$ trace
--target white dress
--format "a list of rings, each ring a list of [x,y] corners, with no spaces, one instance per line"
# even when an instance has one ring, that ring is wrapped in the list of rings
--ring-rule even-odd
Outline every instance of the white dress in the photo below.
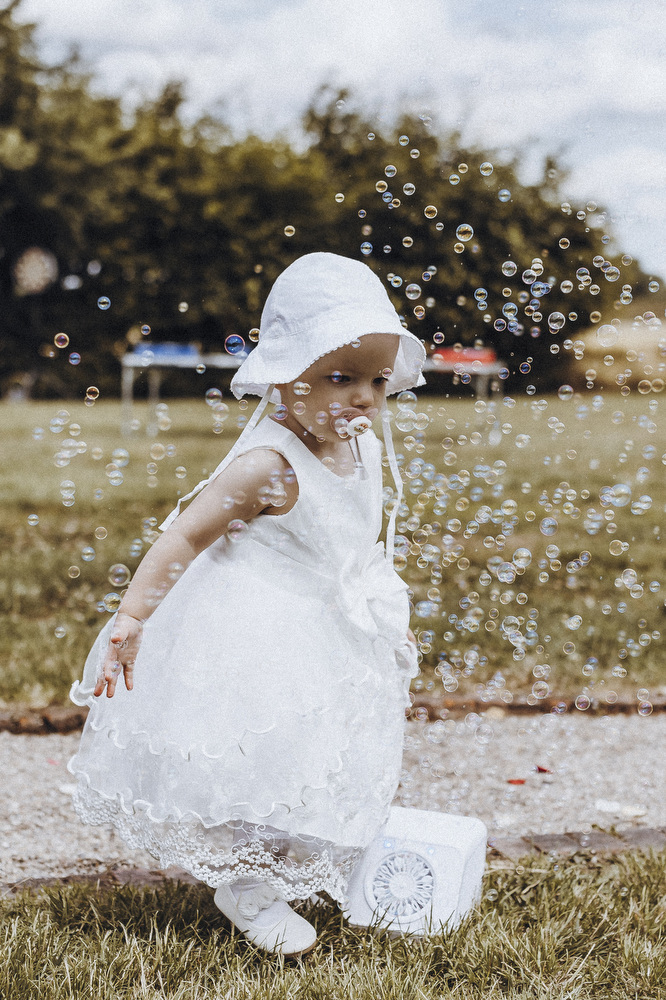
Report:
[[[73,803],[82,821],[94,824],[111,823],[130,846],[149,850],[162,866],[179,865],[213,887],[256,875],[291,900],[323,890],[342,903],[352,866],[385,820],[398,784],[409,681],[416,671],[415,647],[406,640],[409,617],[407,586],[387,563],[378,536],[381,526],[381,445],[371,430],[358,439],[366,475],[345,479],[328,470],[289,429],[271,419],[262,420],[239,453],[263,446],[281,453],[297,475],[299,497],[292,509],[281,515],[258,515],[236,541],[225,534],[195,559],[147,621],[136,664],[134,690],[128,693],[121,680],[112,699],[92,695],[114,619],[101,631],[86,662],[83,680],[72,687],[72,701],[91,707],[78,750],[68,766],[79,782]]]

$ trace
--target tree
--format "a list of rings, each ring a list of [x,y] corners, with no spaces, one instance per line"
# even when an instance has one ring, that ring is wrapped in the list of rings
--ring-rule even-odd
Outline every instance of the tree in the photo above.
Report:
[[[541,182],[528,187],[518,181],[519,153],[507,162],[488,149],[463,148],[457,133],[436,137],[420,119],[405,115],[387,135],[379,134],[362,114],[349,109],[348,94],[320,91],[304,117],[304,126],[313,141],[311,155],[323,159],[331,187],[346,195],[335,228],[337,248],[345,244],[356,252],[363,240],[373,246],[365,260],[385,279],[395,303],[411,326],[432,348],[435,334],[449,345],[483,343],[494,347],[511,371],[511,384],[524,384],[519,365],[530,358],[531,378],[544,387],[559,385],[566,367],[566,356],[551,351],[602,316],[608,322],[620,306],[619,291],[624,282],[641,292],[647,280],[635,262],[622,263],[617,250],[610,261],[617,269],[607,270],[610,239],[601,227],[605,214],[593,205],[578,218],[559,193],[564,176],[553,159],[546,161]]]
[[[443,336],[446,345],[489,343],[507,363],[516,386],[524,384],[521,363],[542,388],[559,384],[566,369],[565,354],[551,351],[601,314],[611,318],[623,282],[642,292],[646,280],[636,264],[623,264],[597,225],[603,214],[590,208],[580,218],[560,202],[561,175],[555,162],[546,163],[542,182],[528,187],[518,181],[519,152],[508,162],[486,149],[463,147],[459,133],[437,136],[428,122],[405,114],[390,128],[376,129],[347,93],[321,88],[302,117],[306,148],[299,150],[282,138],[234,137],[225,122],[211,115],[185,126],[182,115],[183,87],[174,82],[127,118],[118,98],[95,96],[76,54],[55,67],[42,64],[35,51],[32,25],[20,25],[14,17],[21,0],[14,0],[0,12],[0,288],[3,302],[0,378],[5,383],[16,372],[29,372],[36,392],[79,393],[94,382],[106,393],[117,392],[119,356],[151,326],[154,340],[199,341],[205,348],[221,350],[228,334],[246,335],[259,321],[261,306],[277,274],[300,254],[325,249],[365,260],[381,277],[407,323],[432,349]],[[68,345],[59,349],[53,339],[64,332]],[[112,303],[106,310],[97,307],[102,296]]]

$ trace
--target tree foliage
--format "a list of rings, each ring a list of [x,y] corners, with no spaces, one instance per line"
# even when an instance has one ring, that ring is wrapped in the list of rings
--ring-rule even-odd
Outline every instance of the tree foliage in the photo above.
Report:
[[[186,126],[182,114],[183,92],[175,83],[127,116],[119,98],[95,95],[89,77],[74,56],[59,66],[44,66],[34,46],[34,27],[15,20],[20,0],[13,0],[0,13],[0,293],[2,304],[0,377],[6,386],[20,374],[35,382],[34,392],[77,393],[93,381],[109,392],[118,390],[118,357],[141,337],[140,326],[150,325],[154,340],[197,341],[206,349],[220,350],[229,333],[245,335],[258,324],[262,302],[277,274],[297,256],[315,250],[329,250],[365,260],[382,278],[405,321],[430,347],[443,336],[445,345],[482,343],[494,347],[513,373],[529,357],[544,387],[559,380],[564,354],[552,355],[551,344],[573,337],[600,313],[607,322],[614,314],[622,283],[642,292],[646,279],[636,264],[622,264],[610,236],[604,235],[602,210],[562,211],[558,164],[547,162],[540,183],[530,186],[518,182],[519,153],[507,163],[487,149],[463,148],[459,134],[435,135],[429,123],[405,114],[392,128],[378,129],[348,94],[322,89],[315,95],[301,122],[307,143],[301,151],[283,138],[234,137],[224,121],[210,115]],[[21,267],[29,248],[38,248],[57,268],[38,289],[20,284]],[[608,282],[598,261],[619,265],[622,278]],[[557,311],[567,317],[563,327],[552,333],[547,318]],[[552,286],[545,294],[522,274],[534,265],[536,281]],[[473,227],[473,237],[463,241],[455,235],[461,223]],[[53,346],[58,331],[70,336],[66,350]],[[501,269],[504,261],[515,261],[516,274],[508,276]],[[409,284],[421,286],[418,300],[404,294]],[[100,295],[112,300],[108,311],[96,307]],[[66,365],[71,352],[81,354],[81,365]],[[580,267],[589,269],[590,279],[575,276]]]

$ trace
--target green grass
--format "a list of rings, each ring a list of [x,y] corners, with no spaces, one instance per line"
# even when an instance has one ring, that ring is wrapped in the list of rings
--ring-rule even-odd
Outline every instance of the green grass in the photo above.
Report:
[[[446,481],[427,480],[411,469],[399,529],[411,548],[403,574],[413,590],[417,611],[412,622],[424,653],[423,672],[414,687],[443,692],[443,688],[485,696],[531,694],[586,695],[601,702],[647,690],[650,696],[666,690],[662,645],[665,594],[661,537],[666,498],[663,464],[666,436],[657,396],[607,394],[597,411],[590,394],[566,400],[523,396],[484,407],[471,399],[420,398],[416,407],[427,429],[396,431],[396,445],[407,461],[426,460]],[[214,467],[236,437],[238,406],[233,400],[221,434],[213,434],[213,413],[203,400],[171,402],[157,437],[148,438],[143,429],[127,439],[120,434],[120,406],[115,403],[38,403],[0,406],[2,524],[0,530],[0,699],[6,703],[64,701],[71,682],[78,677],[94,634],[107,617],[96,605],[113,587],[107,578],[110,565],[122,562],[134,571],[139,558],[130,554],[131,540],[142,537],[145,552],[156,523],[171,509],[178,491],[186,492]],[[632,513],[632,505],[605,509],[613,516],[592,536],[585,521],[589,507],[603,515],[599,490],[620,482],[630,485],[632,503],[645,494],[652,499],[648,510]],[[530,550],[531,562],[510,582],[500,582],[494,562],[509,562],[518,547]],[[113,486],[104,470],[119,446],[130,453],[121,484]],[[66,437],[87,447],[58,468],[53,459]],[[64,507],[59,489],[64,481],[75,483],[75,503]],[[472,532],[466,527],[486,505],[495,515]],[[51,433],[48,422],[62,410],[68,411],[62,432]],[[546,537],[539,528],[546,515],[557,519],[555,534]],[[619,556],[608,550],[614,539],[627,547]],[[143,426],[148,410],[141,403],[134,410]],[[96,549],[92,562],[81,558],[85,545]],[[590,561],[576,569],[571,563],[587,552]],[[430,544],[442,567],[426,561]],[[32,440],[34,427],[45,428],[42,440]],[[39,515],[39,525],[28,526],[28,514]],[[570,628],[576,614],[582,618],[579,628]],[[95,538],[97,528],[106,529],[106,538]],[[463,481],[457,492],[453,474]]]
[[[516,867],[490,869],[485,878],[482,903],[454,933],[421,939],[395,938],[349,928],[334,905],[305,905],[301,911],[317,925],[319,946],[301,962],[265,955],[234,934],[214,906],[210,889],[170,884],[154,889],[103,889],[82,885],[51,888],[0,900],[0,996],[19,999],[62,1000],[68,998],[178,1000],[292,1000],[424,1000],[547,1000],[661,1000],[666,994],[666,855],[627,854],[609,861],[531,859]]]

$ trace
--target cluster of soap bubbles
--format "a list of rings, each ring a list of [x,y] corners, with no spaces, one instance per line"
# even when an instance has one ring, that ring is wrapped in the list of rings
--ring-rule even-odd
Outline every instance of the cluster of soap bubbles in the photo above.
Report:
[[[213,432],[217,434],[222,433],[230,412],[229,407],[224,401],[222,391],[218,388],[214,387],[207,390],[205,394],[205,400],[212,413],[213,419]]]
[[[633,685],[631,666],[654,679],[665,596],[658,561],[663,494],[659,484],[666,456],[658,412],[666,368],[666,335],[648,358],[640,344],[628,344],[623,312],[634,302],[635,290],[622,274],[633,262],[629,255],[598,254],[586,261],[572,255],[571,269],[557,280],[549,272],[548,255],[526,257],[505,247],[496,264],[500,296],[478,283],[472,297],[491,338],[497,333],[549,338],[551,354],[567,354],[584,372],[587,392],[573,376],[548,397],[539,396],[538,363],[529,355],[512,365],[525,380],[521,396],[504,395],[510,373],[506,358],[492,374],[490,398],[438,399],[406,390],[398,396],[392,421],[405,489],[398,511],[394,564],[410,587],[421,667],[414,691],[435,695],[472,694],[485,703],[509,704],[524,693],[533,706],[574,690],[577,711],[612,704]],[[100,462],[109,486],[121,487],[136,467],[143,474],[143,458],[121,444],[106,454],[82,440],[82,428],[65,409],[56,411],[47,428],[34,428],[36,443],[57,435],[53,462],[59,470],[60,500],[66,508],[77,503],[76,463]],[[450,232],[444,232],[443,206],[419,199],[417,185],[401,173],[401,157],[419,158],[419,150],[402,134],[397,152],[374,185],[380,212],[397,208],[404,197],[460,255],[477,243],[472,215],[457,219]],[[97,607],[106,613],[116,610],[132,574],[130,567],[158,537],[157,518],[149,516],[126,549],[98,556],[112,590],[101,597]],[[388,271],[386,280],[418,321],[437,303],[431,294],[439,262],[416,261],[402,272]],[[213,386],[203,393],[213,435],[240,430],[245,425],[247,402],[229,405],[221,389]],[[167,467],[181,485],[188,468],[164,460],[176,458],[176,446],[159,439],[144,447],[146,486],[155,490]],[[416,255],[414,237],[407,231],[373,245],[371,205],[359,209],[362,258],[392,254],[392,244]],[[444,329],[435,332],[431,349],[449,340],[459,358],[453,366],[453,383],[470,385],[482,369]],[[574,247],[575,225],[586,225],[598,207],[591,202],[577,210],[566,202],[560,206],[572,232],[552,238],[560,252]],[[589,337],[576,333],[582,321],[566,302],[575,289],[591,297],[590,322],[598,355],[594,357]],[[287,503],[286,480],[275,474],[257,493],[261,504],[278,508]],[[254,327],[245,336],[233,333],[223,340],[225,354],[240,361],[260,338]],[[637,712],[648,716],[660,685],[652,680],[635,685]],[[659,334],[663,322],[656,312],[646,311],[628,320],[640,335]],[[158,438],[174,429],[168,404],[155,406],[153,431]],[[618,309],[608,316],[597,308],[605,281],[617,288]],[[85,544],[66,575],[77,581],[97,552]],[[294,384],[295,413],[304,412],[311,386],[301,378]],[[236,517],[229,525],[229,542],[236,545],[247,536],[247,524]],[[447,178],[452,187],[463,184],[470,165],[460,162]],[[397,499],[389,479],[382,494],[387,517]],[[61,331],[52,337],[55,350],[70,348],[69,335]],[[477,167],[483,177],[496,176],[494,164],[486,160]],[[87,406],[99,399],[99,388],[91,384],[84,395]],[[109,298],[101,295],[96,304],[104,312],[112,307]],[[498,188],[498,201],[511,202],[511,191]],[[277,420],[288,415],[283,403],[272,412]],[[95,529],[95,542],[106,540],[107,528]],[[184,569],[175,563],[168,574],[176,580]],[[647,285],[651,296],[660,293],[658,280]],[[40,516],[30,513],[27,524],[36,529]],[[337,205],[346,202],[342,189],[333,195]],[[284,237],[294,237],[295,226],[284,225]],[[323,411],[314,418],[323,425],[331,418]]]
[[[599,432],[605,400],[597,395],[590,407],[567,386],[554,398],[523,402],[534,433],[517,433],[513,422],[500,419],[499,408],[519,409],[513,398],[438,406],[430,400],[421,408],[415,392],[400,393],[393,431],[403,435],[398,451],[406,488],[398,514],[395,566],[412,583],[415,622],[424,622],[418,636],[424,670],[415,687],[432,690],[454,691],[475,675],[480,677],[473,691],[483,700],[511,701],[514,695],[505,683],[500,694],[489,687],[488,675],[507,658],[501,647],[508,642],[512,661],[532,664],[533,684],[527,700],[535,703],[557,693],[558,675],[567,666],[571,688],[571,667],[581,662],[582,694],[575,704],[579,710],[618,700],[611,680],[628,676],[622,661],[643,655],[661,640],[659,615],[664,603],[660,580],[645,578],[634,567],[626,567],[614,581],[635,602],[648,603],[634,614],[625,598],[612,605],[600,601],[612,588],[613,570],[607,568],[607,557],[628,557],[637,540],[636,530],[625,518],[647,517],[654,507],[651,492],[635,493],[628,477],[642,485],[659,474],[646,463],[659,461],[658,449],[646,443],[638,456],[644,463],[607,486],[600,481]],[[549,489],[538,467],[527,468],[537,483],[516,481],[507,496],[513,466],[506,458],[484,461],[504,441],[522,451],[534,441],[555,443],[555,453],[537,455],[544,470],[567,461],[569,478]],[[572,421],[576,446],[563,451],[555,442]],[[635,632],[621,626],[613,636],[601,617],[624,616]],[[584,651],[604,646],[603,661],[592,672]],[[628,461],[628,451],[620,450],[608,463],[615,473]],[[577,541],[582,533],[592,539],[604,532],[609,540],[593,547]],[[657,433],[655,421],[646,416],[638,419],[645,434]],[[442,427],[448,434],[438,441],[428,440],[427,428]],[[552,588],[561,593],[558,613],[549,607]],[[390,486],[384,492],[387,515],[396,503]],[[482,629],[488,634],[484,643],[471,638]],[[502,616],[502,606],[514,606],[517,612]],[[651,530],[657,536],[660,525],[652,519]],[[454,604],[451,592],[462,594]],[[579,473],[585,486],[574,481]],[[527,467],[516,458],[517,469]],[[585,458],[579,465],[579,448]]]
[[[539,399],[536,382],[539,373],[531,356],[514,365],[526,379],[522,397],[501,396],[510,368],[498,367],[491,384],[496,395],[471,401],[454,400],[443,405],[409,391],[399,394],[393,425],[405,487],[399,511],[394,565],[410,584],[423,670],[413,686],[426,692],[465,690],[485,700],[511,701],[513,685],[535,704],[574,686],[577,672],[583,689],[574,700],[578,710],[615,702],[630,680],[625,661],[647,656],[661,638],[660,623],[664,602],[659,567],[650,564],[651,543],[662,531],[654,497],[659,464],[666,465],[666,448],[656,421],[666,366],[666,335],[648,357],[638,345],[626,345],[621,309],[633,302],[634,288],[621,275],[633,262],[631,256],[572,258],[571,273],[557,280],[547,272],[547,256],[522,260],[509,254],[496,263],[505,285],[499,303],[480,285],[473,297],[490,330],[530,336],[559,336],[550,343],[550,354],[567,353],[582,367],[589,396],[576,390],[577,381],[564,381],[554,395]],[[592,352],[589,337],[559,339],[565,329],[582,325],[578,313],[559,304],[547,307],[548,297],[586,291],[593,302],[605,281],[619,286],[615,311],[607,316],[591,305],[588,320],[600,347],[614,351],[602,360],[615,376],[612,389],[586,357]],[[418,320],[436,302],[422,290],[437,267],[424,269],[420,280],[416,263],[408,274],[389,272],[385,277],[392,289],[401,290]],[[582,210],[563,202],[561,211],[585,225],[595,212],[595,224],[604,224],[595,204],[589,201]],[[475,377],[474,363],[457,343],[462,361],[453,365],[454,381],[469,385]],[[455,226],[455,251],[461,254],[474,235],[474,226],[463,219]],[[629,318],[633,329],[658,331],[663,324],[653,311]],[[388,210],[400,204],[383,178],[375,186]],[[391,485],[384,490],[385,514],[390,514],[396,501]],[[416,186],[405,177],[401,193],[415,203]],[[470,167],[462,163],[448,180],[456,186]],[[555,238],[559,251],[571,248],[573,233]],[[372,232],[366,209],[359,212],[365,237]],[[399,177],[398,160],[383,170],[389,180]],[[437,219],[438,206],[424,204],[425,218]],[[433,337],[433,348],[446,341],[446,332],[438,330]],[[369,257],[376,250],[366,238],[360,253]],[[486,160],[478,168],[488,178],[495,168]],[[501,187],[497,199],[509,203],[512,192]],[[650,704],[649,688],[643,687],[639,704]],[[611,601],[614,587],[629,597]],[[647,290],[657,294],[660,284],[652,278]],[[517,667],[501,670],[507,654]],[[406,235],[401,244],[410,250],[414,240]],[[657,658],[647,672],[656,678]],[[626,437],[612,430],[627,425]],[[617,364],[620,353],[630,367]]]

